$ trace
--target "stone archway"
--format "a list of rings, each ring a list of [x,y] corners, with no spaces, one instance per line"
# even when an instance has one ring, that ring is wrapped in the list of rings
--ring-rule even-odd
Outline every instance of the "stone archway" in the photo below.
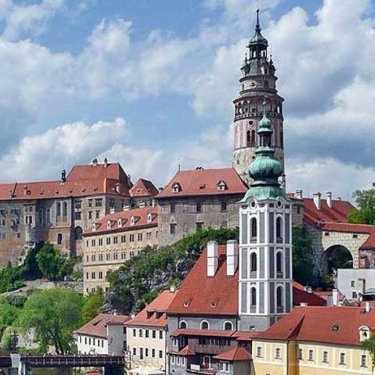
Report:
[[[333,245],[326,249],[323,253],[321,259],[321,270],[323,274],[330,275],[337,273],[337,269],[342,268],[353,268],[353,256],[350,250],[344,246],[340,245]]]

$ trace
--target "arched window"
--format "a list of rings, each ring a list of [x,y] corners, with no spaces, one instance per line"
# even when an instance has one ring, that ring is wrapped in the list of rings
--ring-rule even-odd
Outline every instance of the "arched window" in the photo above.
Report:
[[[78,225],[75,229],[75,240],[82,240],[82,235],[83,231],[81,227],[79,226]]]
[[[283,290],[281,286],[280,286],[278,287],[277,288],[276,296],[277,302],[277,307],[279,313],[280,309],[282,312],[283,304]]]
[[[61,245],[62,243],[62,235],[63,234],[59,233],[57,235],[57,244]]]
[[[201,324],[201,330],[208,330],[209,328],[209,323],[206,321],[202,321]]]
[[[47,209],[46,212],[46,224],[48,225],[50,222],[50,209]]]
[[[246,133],[246,143],[247,147],[250,147],[251,145],[251,134],[249,129]]]
[[[257,270],[257,257],[256,253],[251,253],[250,259],[251,257],[250,271],[252,272],[256,272]]]
[[[257,219],[255,218],[251,218],[250,225],[251,231],[250,236],[253,241],[255,241],[257,237]]]
[[[61,204],[59,201],[57,204],[57,216],[61,216]]]
[[[282,223],[282,219],[281,217],[277,217],[276,220],[276,239],[277,243],[281,243],[283,240]]]
[[[256,143],[256,134],[255,130],[252,130],[251,133],[251,146],[254,147],[255,147]]]
[[[67,216],[67,202],[63,202],[63,216]]]
[[[257,300],[256,289],[255,287],[252,287],[250,291],[251,299],[251,310],[253,313],[256,309]]]
[[[282,276],[283,271],[282,264],[282,252],[278,251],[276,255],[276,268],[277,276]]]
[[[185,321],[181,321],[179,325],[179,328],[182,329],[187,329],[187,323]]]
[[[227,331],[231,331],[233,330],[233,326],[232,322],[226,321],[228,322],[224,322],[224,330]]]

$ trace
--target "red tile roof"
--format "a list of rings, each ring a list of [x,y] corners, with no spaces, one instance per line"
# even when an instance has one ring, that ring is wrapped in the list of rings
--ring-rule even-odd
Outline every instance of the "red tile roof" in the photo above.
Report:
[[[167,325],[166,311],[169,306],[178,293],[178,291],[173,292],[171,291],[164,291],[158,296],[147,306],[131,320],[127,321],[126,326],[145,326],[162,327],[166,327]]]
[[[267,330],[257,335],[255,339],[280,340],[288,340],[292,339],[298,341],[343,345],[351,345],[360,346],[359,335],[359,328],[362,326],[368,326],[371,330],[375,329],[375,311],[373,308],[367,313],[364,308],[358,307],[346,307],[342,306],[322,307],[315,306],[313,307],[296,307],[287,315],[278,321]]]
[[[237,347],[224,352],[219,354],[213,357],[215,359],[229,361],[247,361],[252,359],[251,355],[245,348],[241,347]]]
[[[122,325],[131,318],[127,316],[123,315],[103,314],[99,314],[94,318],[79,329],[74,332],[81,335],[98,337],[105,338],[107,337],[106,328],[107,325],[113,325],[115,324]]]
[[[145,207],[124,211],[118,212],[111,214],[105,216],[100,220],[96,222],[96,229],[91,228],[84,232],[84,236],[88,236],[102,234],[106,232],[124,231],[133,230],[137,229],[141,227],[156,227],[157,225],[158,207]],[[134,219],[134,223],[132,226],[132,217]],[[119,220],[122,223],[119,227]]]
[[[371,249],[375,248],[375,229],[370,233],[369,237],[366,240],[361,246],[360,249],[364,250]]]
[[[316,207],[312,198],[303,198],[304,210],[304,219],[308,222],[313,223],[324,222],[328,222],[347,223],[347,217],[350,212],[356,208],[349,202],[342,200],[332,200],[332,207],[329,207],[325,199],[321,199],[321,208],[319,211]]]
[[[201,169],[178,171],[175,175],[165,187],[162,192],[157,195],[157,199],[176,197],[193,196],[214,195],[245,194],[247,190],[247,187],[233,168],[222,168],[220,169]],[[177,192],[173,192],[173,187],[177,183],[181,189]],[[221,190],[217,187],[221,184],[226,187]]]
[[[179,355],[186,356],[194,356],[196,353],[187,346],[186,345],[183,349],[178,352]]]
[[[158,194],[159,191],[151,181],[140,178],[137,181],[134,185],[130,190],[130,196],[133,197],[152,197]]]
[[[309,306],[326,306],[327,302],[325,299],[318,295],[313,292],[307,292],[304,287],[304,286],[297,282],[293,282],[293,302],[294,306],[297,306],[301,304],[301,303],[305,303]]]
[[[369,234],[370,233],[375,229],[375,227],[371,225],[362,224],[342,223],[335,223],[331,222],[329,223],[322,223],[319,226],[320,229],[326,231],[344,232],[355,233]]]
[[[187,315],[191,314],[208,315],[238,315],[238,268],[233,276],[227,276],[226,263],[226,245],[218,246],[218,268],[214,277],[207,277],[207,249],[205,249],[181,285],[179,293],[173,301],[168,309],[168,315],[172,314]]]

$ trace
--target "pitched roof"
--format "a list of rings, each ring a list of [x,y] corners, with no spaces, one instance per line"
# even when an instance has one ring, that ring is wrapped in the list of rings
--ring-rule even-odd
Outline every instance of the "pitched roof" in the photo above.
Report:
[[[107,325],[116,324],[122,325],[128,320],[130,319],[129,316],[122,315],[106,314],[99,314],[94,318],[83,326],[74,332],[81,335],[84,335],[97,337],[106,338],[107,337],[106,330]]]
[[[236,347],[227,351],[214,356],[213,358],[215,359],[229,361],[245,361],[253,359],[251,355],[245,348],[241,347]]]
[[[169,306],[178,293],[178,291],[172,291],[166,290],[161,293],[147,306],[132,319],[126,322],[126,326],[144,326],[163,327],[167,327],[167,322],[166,311]]]
[[[164,188],[162,192],[155,197],[159,199],[165,198],[191,196],[217,195],[240,194],[245,194],[247,190],[247,186],[245,184],[233,168],[210,169],[206,169],[196,168],[198,169],[190,170],[178,171],[175,175]]]
[[[296,307],[287,315],[278,321],[267,330],[257,335],[254,339],[281,340],[286,340],[293,339],[297,341],[312,342],[343,345],[353,345],[357,346],[361,345],[359,338],[359,328],[363,326],[368,326],[372,331],[375,327],[375,310],[371,309],[368,313],[364,308],[358,307],[352,307],[336,306],[326,307],[315,306],[311,307]]]
[[[168,308],[168,314],[172,314],[187,315],[191,314],[208,315],[238,315],[238,268],[233,276],[227,276],[226,255],[226,246],[222,245],[218,247],[218,267],[214,277],[207,276],[207,249],[205,249],[181,285],[179,293]]]
[[[130,190],[130,196],[133,197],[152,197],[158,194],[159,191],[151,181],[140,178],[137,181]]]
[[[196,353],[192,350],[188,347],[190,346],[185,346],[183,349],[178,352],[179,355],[186,356],[194,356]]]
[[[305,290],[305,287],[301,284],[297,282],[293,281],[293,304],[296,306],[300,305],[301,303],[305,303],[309,306],[326,306],[327,304],[327,300],[318,295],[313,292],[309,292]]]
[[[141,227],[156,227],[157,225],[158,207],[144,207],[142,208],[133,209],[126,211],[122,211],[111,214],[106,215],[100,220],[94,223],[91,228],[84,232],[84,236],[88,236],[102,234],[106,232],[124,231],[137,229]]]
[[[326,222],[347,223],[348,214],[356,208],[348,201],[340,200],[332,200],[332,207],[329,207],[325,199],[320,199],[321,205],[320,211],[316,206],[312,198],[303,198],[304,210],[304,220],[311,223]]]

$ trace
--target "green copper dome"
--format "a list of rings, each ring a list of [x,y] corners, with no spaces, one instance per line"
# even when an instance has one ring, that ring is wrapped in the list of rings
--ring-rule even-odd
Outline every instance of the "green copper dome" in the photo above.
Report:
[[[261,45],[265,47],[268,47],[268,42],[266,38],[261,34],[261,29],[259,21],[259,9],[257,9],[257,23],[255,29],[255,33],[254,35],[249,42],[249,47],[252,46],[257,45]]]
[[[258,185],[278,183],[278,179],[283,173],[283,166],[278,160],[274,158],[274,149],[267,147],[257,148],[256,154],[256,159],[249,165],[248,172],[250,176],[254,181],[253,186],[254,183],[258,183]]]

